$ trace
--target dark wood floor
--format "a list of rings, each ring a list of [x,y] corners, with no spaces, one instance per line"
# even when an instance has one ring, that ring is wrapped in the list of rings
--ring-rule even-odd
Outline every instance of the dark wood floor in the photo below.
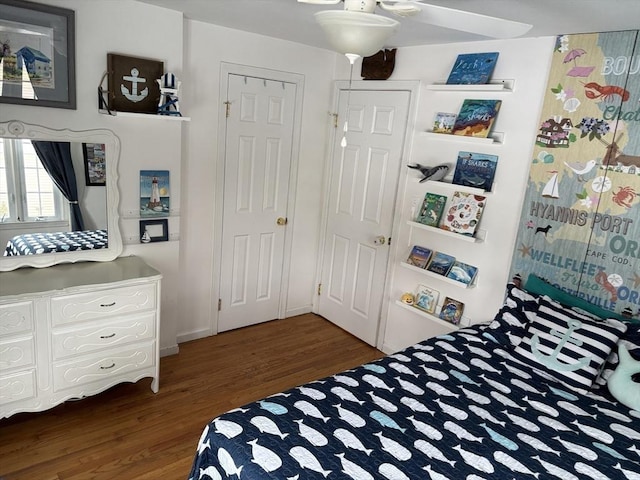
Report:
[[[0,480],[129,480],[186,480],[199,437],[206,422],[227,410],[309,381],[317,379],[380,357],[381,353],[318,316],[308,314],[228,332],[219,335],[181,344],[179,354],[161,359],[159,394],[150,391],[150,379],[144,379],[134,384],[122,384],[95,396],[61,405],[45,412],[17,414],[0,422]]]

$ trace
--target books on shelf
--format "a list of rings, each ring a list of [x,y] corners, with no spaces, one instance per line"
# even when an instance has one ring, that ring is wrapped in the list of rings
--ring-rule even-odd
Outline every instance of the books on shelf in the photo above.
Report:
[[[447,198],[446,196],[427,192],[425,195],[422,205],[417,217],[417,222],[429,226],[438,227],[443,214]]]
[[[452,133],[455,135],[487,138],[492,127],[501,105],[501,100],[469,99],[465,99],[456,118]]]
[[[476,276],[478,269],[477,267],[456,260],[451,267],[448,272],[446,277],[465,284],[466,285],[470,285],[474,280]]]
[[[482,189],[486,191],[491,191],[497,166],[498,156],[494,155],[473,152],[459,151],[457,161],[452,182],[454,184]]]
[[[455,113],[437,112],[434,120],[433,129],[433,133],[438,133],[451,134],[454,126],[457,115]]]
[[[485,205],[486,197],[479,195],[474,195],[466,192],[456,191],[453,196],[449,207],[443,216],[442,229],[468,236],[474,236],[482,214]]]
[[[425,269],[432,255],[432,250],[421,246],[414,245],[407,260],[407,264]]]
[[[449,270],[455,261],[455,257],[449,255],[442,252],[434,252],[430,261],[426,269],[427,270],[440,275],[446,276]]]
[[[464,303],[449,297],[445,297],[443,301],[439,317],[444,320],[451,322],[452,324],[459,325],[464,309]]]
[[[452,68],[446,83],[449,84],[484,84],[488,83],[494,70],[500,52],[485,52],[479,53],[459,54]]]
[[[439,295],[438,291],[424,285],[419,285],[416,291],[414,303],[414,307],[415,307],[428,313],[434,314],[436,308]]]

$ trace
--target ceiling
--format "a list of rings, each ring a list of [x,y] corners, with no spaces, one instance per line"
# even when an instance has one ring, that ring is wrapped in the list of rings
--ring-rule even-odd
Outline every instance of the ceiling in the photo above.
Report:
[[[427,3],[528,23],[534,26],[524,37],[533,37],[563,34],[640,29],[640,0],[426,0]],[[299,3],[295,0],[136,0],[143,2],[183,12],[186,18],[326,49],[331,49],[319,26],[314,21],[313,12],[330,9],[341,9],[343,4],[322,6]],[[486,37],[418,22],[409,18],[394,17],[402,23],[385,47],[397,47],[488,40]]]

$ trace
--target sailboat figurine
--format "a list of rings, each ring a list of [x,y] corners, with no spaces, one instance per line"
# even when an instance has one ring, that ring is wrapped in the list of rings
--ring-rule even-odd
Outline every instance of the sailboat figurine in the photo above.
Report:
[[[141,242],[143,243],[147,243],[151,242],[151,238],[147,229],[145,229],[143,234],[141,237]]]
[[[559,190],[557,177],[559,173],[556,171],[551,171],[552,175],[551,179],[549,180],[543,189],[542,194],[543,197],[552,198],[559,198]]]

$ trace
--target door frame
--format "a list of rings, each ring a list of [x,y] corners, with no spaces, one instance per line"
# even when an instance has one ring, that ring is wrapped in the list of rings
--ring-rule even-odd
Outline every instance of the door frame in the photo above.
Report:
[[[212,275],[212,289],[213,293],[211,298],[209,335],[215,335],[218,331],[218,300],[220,296],[220,283],[222,248],[223,208],[227,130],[225,101],[227,100],[228,82],[229,75],[235,75],[268,79],[272,81],[279,81],[296,84],[296,89],[293,124],[291,158],[289,174],[286,217],[291,221],[291,215],[295,210],[296,186],[300,149],[300,138],[302,119],[302,101],[304,94],[304,75],[263,68],[225,62],[221,62],[219,88],[218,123],[218,143],[215,173],[215,185],[213,214]],[[284,318],[286,312],[291,260],[292,231],[293,225],[290,221],[285,231],[283,264],[279,305],[278,318]]]
[[[419,101],[420,81],[416,80],[400,81],[352,81],[351,91],[408,91],[410,96],[404,145],[401,157],[399,177],[395,195],[391,235],[392,241],[386,267],[385,282],[376,337],[376,347],[381,350],[384,331],[386,327],[389,302],[389,292],[393,282],[393,272],[392,265],[395,259],[395,244],[393,239],[398,238],[400,227],[401,214],[396,214],[395,205],[401,205],[406,189],[406,169],[404,165],[411,156],[414,135],[416,130],[417,107]],[[329,134],[322,188],[323,195],[322,208],[322,214],[318,246],[318,260],[316,265],[315,286],[320,285],[322,278],[322,270],[328,222],[330,183],[333,165],[334,149],[337,135],[343,135],[342,127],[343,123],[339,118],[337,127],[331,126]],[[349,90],[349,82],[344,80],[335,81],[332,90],[332,112],[338,112],[338,104],[340,92]],[[312,301],[312,312],[319,314],[319,296],[317,290]]]

